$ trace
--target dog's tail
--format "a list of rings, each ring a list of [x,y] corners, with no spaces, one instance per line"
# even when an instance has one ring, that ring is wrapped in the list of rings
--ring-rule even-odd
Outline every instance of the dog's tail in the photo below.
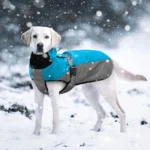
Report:
[[[114,70],[119,78],[121,78],[125,80],[134,81],[147,81],[146,77],[142,76],[144,75],[134,74],[128,71],[121,67],[118,63],[113,60],[114,68]]]

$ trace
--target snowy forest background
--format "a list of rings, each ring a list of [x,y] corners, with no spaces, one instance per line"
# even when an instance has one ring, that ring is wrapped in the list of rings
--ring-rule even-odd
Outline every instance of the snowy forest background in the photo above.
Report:
[[[148,139],[150,139],[150,85],[145,83],[127,83],[123,81],[118,81],[118,90],[119,100],[126,112],[128,128],[127,134],[123,135],[119,133],[119,121],[113,110],[106,104],[104,100],[100,100],[108,115],[100,133],[95,133],[90,130],[93,126],[96,120],[96,116],[93,110],[82,94],[81,87],[77,87],[70,92],[61,96],[60,106],[61,118],[60,133],[57,135],[50,134],[51,130],[52,115],[50,102],[47,96],[45,102],[42,135],[38,138],[32,135],[32,131],[34,127],[34,114],[35,106],[33,96],[33,92],[28,75],[28,63],[30,54],[30,50],[26,47],[20,38],[22,33],[32,26],[50,26],[63,36],[58,48],[69,49],[96,49],[101,50],[108,54],[114,59],[120,63],[123,67],[132,72],[143,74],[150,80],[150,69],[149,71],[150,58],[150,0],[0,0],[0,88],[0,150],[36,150],[65,149],[67,148],[72,149],[87,148],[95,150],[100,149],[108,150],[113,148],[117,150],[122,149],[128,149],[149,150],[150,146]]]
[[[17,46],[22,46],[23,44],[20,38],[21,33],[25,31],[32,26],[47,26],[52,27],[59,32],[62,36],[61,46],[67,48],[76,45],[80,44],[83,39],[87,38],[102,44],[109,47],[113,47],[117,46],[118,40],[124,36],[132,32],[137,32],[138,25],[139,21],[143,18],[143,16],[149,15],[150,11],[149,8],[150,4],[150,0],[84,0],[46,0],[9,0],[0,0],[1,4],[0,15],[0,27],[1,41],[0,39],[1,52],[6,49],[10,52],[15,50]]]

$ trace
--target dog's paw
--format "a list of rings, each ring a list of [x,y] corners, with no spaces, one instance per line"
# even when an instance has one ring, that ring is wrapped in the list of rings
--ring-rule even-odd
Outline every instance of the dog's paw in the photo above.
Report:
[[[37,136],[41,135],[40,134],[40,131],[34,131],[33,134]]]
[[[89,130],[96,132],[100,132],[102,130],[99,128],[94,128]]]
[[[126,133],[126,129],[120,129],[121,134],[122,133]]]
[[[52,130],[52,134],[57,134],[59,132],[56,130]]]

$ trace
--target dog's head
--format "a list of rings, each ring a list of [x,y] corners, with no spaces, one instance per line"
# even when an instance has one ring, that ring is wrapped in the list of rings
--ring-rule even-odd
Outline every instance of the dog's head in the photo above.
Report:
[[[56,47],[56,45],[60,42],[61,38],[61,36],[55,31],[51,28],[47,27],[43,27],[37,26],[36,27],[32,27],[28,30],[22,34],[21,38],[26,44],[33,52],[34,53],[38,55],[38,54],[42,54],[47,52],[52,48]]]

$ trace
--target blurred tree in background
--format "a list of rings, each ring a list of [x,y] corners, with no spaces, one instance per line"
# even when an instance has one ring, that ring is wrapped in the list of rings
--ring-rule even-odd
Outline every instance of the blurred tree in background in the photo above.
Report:
[[[124,35],[135,30],[137,26],[137,22],[141,19],[142,16],[149,13],[148,6],[150,4],[150,0],[0,0],[1,7],[0,12],[0,38],[1,36],[0,45],[0,51],[4,50],[9,52],[14,50],[16,45],[22,47],[23,43],[20,39],[21,33],[25,31],[32,26],[47,26],[52,27],[62,35],[62,39],[61,46],[67,48],[68,48],[80,43],[84,39],[92,39],[112,48],[117,45],[117,40]]]

